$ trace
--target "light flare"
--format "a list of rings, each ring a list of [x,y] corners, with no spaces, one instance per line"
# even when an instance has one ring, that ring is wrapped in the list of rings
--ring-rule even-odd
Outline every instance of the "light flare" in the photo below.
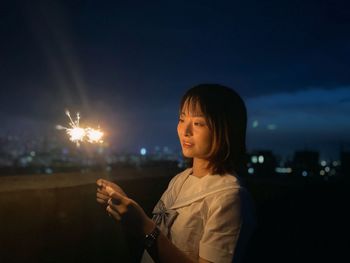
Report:
[[[102,139],[104,134],[103,131],[102,132],[98,126],[98,129],[94,129],[90,127],[84,128],[79,126],[80,120],[80,115],[81,114],[77,113],[76,121],[72,119],[69,111],[67,109],[65,112],[68,117],[70,121],[69,124],[70,128],[65,127],[57,124],[56,128],[60,130],[65,130],[68,135],[70,140],[75,143],[79,147],[81,142],[98,143],[102,143],[103,141]]]
[[[96,143],[101,142],[101,138],[103,137],[103,133],[99,128],[95,130],[96,129],[87,128],[86,135],[87,133],[88,142],[92,143]]]

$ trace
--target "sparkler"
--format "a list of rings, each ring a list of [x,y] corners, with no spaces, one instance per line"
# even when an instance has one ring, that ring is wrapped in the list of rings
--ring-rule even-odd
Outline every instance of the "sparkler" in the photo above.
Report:
[[[77,115],[76,120],[73,120],[70,115],[70,113],[67,109],[65,112],[67,116],[68,116],[70,121],[69,124],[70,128],[65,127],[57,124],[56,128],[60,130],[65,130],[68,135],[70,140],[75,143],[79,147],[81,142],[88,141],[86,142],[93,143],[103,143],[102,138],[104,133],[99,129],[101,128],[96,129],[90,128],[92,127],[83,128],[79,126],[80,119],[80,115],[78,112]]]

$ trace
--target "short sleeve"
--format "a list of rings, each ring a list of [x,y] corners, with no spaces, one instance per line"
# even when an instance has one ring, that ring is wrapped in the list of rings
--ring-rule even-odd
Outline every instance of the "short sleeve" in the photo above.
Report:
[[[229,192],[221,193],[208,202],[208,212],[202,237],[199,246],[199,256],[202,258],[212,262],[218,262],[223,263],[232,261],[234,251],[238,238],[241,226],[240,203],[239,192],[237,189],[233,192]]]

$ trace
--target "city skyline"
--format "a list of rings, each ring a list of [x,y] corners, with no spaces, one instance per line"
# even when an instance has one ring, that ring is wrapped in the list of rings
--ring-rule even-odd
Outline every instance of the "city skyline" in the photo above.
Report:
[[[183,159],[180,145],[174,148],[167,145],[157,145],[141,146],[132,150],[128,149],[119,149],[112,143],[107,140],[103,140],[98,143],[92,143],[85,141],[78,144],[69,140],[69,136],[64,132],[60,134],[45,135],[40,137],[33,137],[29,135],[25,136],[17,136],[10,134],[6,136],[0,134],[0,161],[1,165],[12,166],[21,159],[25,159],[37,156],[45,156],[45,158],[53,159],[58,158],[64,160],[71,155],[75,158],[79,158],[83,159],[87,158],[94,162],[102,157],[107,160],[118,156],[122,157],[133,156],[137,156],[151,158],[155,158],[158,160],[168,160],[170,159],[179,161]],[[335,155],[327,155],[313,147],[305,147],[294,150],[289,149],[288,154],[284,154],[269,148],[248,148],[246,152],[247,156],[255,155],[261,153],[265,153],[273,155],[279,165],[284,165],[292,161],[296,155],[303,152],[317,154],[319,165],[323,162],[337,162],[341,163],[342,156],[350,154],[348,145],[341,144]]]

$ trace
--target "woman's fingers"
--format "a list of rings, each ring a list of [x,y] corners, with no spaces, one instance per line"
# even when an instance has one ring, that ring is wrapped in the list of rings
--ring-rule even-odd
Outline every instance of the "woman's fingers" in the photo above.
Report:
[[[108,202],[108,204],[115,205],[127,205],[129,199],[120,193],[111,189],[107,187],[106,189],[108,193],[110,198]]]
[[[121,218],[120,214],[109,205],[108,205],[106,209],[107,212],[111,215],[117,220],[120,221],[121,219]]]
[[[103,185],[103,179],[98,179],[96,182],[96,184],[99,186],[97,187],[102,187]]]
[[[102,179],[98,179],[96,183],[97,183],[99,189],[106,189],[104,188],[108,187],[112,188],[115,191],[117,191],[124,195],[124,196],[128,196],[126,194],[120,186],[112,182]]]
[[[108,192],[104,189],[106,188],[100,188],[102,189],[98,188],[97,189],[97,193],[99,193],[104,195],[109,196]]]
[[[149,219],[141,207],[133,200],[125,196],[114,188],[107,186],[105,189],[109,196],[109,200],[107,202],[107,206],[106,210],[108,214],[118,221],[122,221],[120,222],[123,223],[123,226],[130,230],[134,234],[138,235],[148,232],[149,221],[154,222],[150,219]]]
[[[121,194],[117,192],[113,191],[110,192],[110,197],[111,197],[108,201],[108,206],[115,211],[119,213],[118,214],[122,216],[128,212],[129,207],[131,203],[130,199],[125,197]]]
[[[107,204],[108,200],[110,199],[109,195],[104,194],[100,192],[97,192],[96,194],[96,198],[97,202],[101,203],[102,204]]]
[[[117,212],[120,216],[123,216],[125,213],[126,215],[127,209],[124,205],[118,205],[111,203],[113,202],[108,202],[108,206],[110,210]]]
[[[101,204],[104,205],[108,204],[106,203],[108,202],[104,199],[96,198],[96,201]]]
[[[103,199],[107,199],[107,200],[111,197],[107,194],[102,192],[97,191],[96,196],[99,198]]]
[[[110,187],[108,188],[111,189],[111,187],[109,186],[107,186],[106,181],[102,179],[98,179],[96,183],[97,184],[96,199],[98,203],[103,204],[107,204],[107,203],[110,198],[109,192],[110,192],[112,191],[110,190],[107,193],[106,188],[106,187]]]
[[[117,220],[121,220],[122,216],[126,214],[128,211],[131,201],[127,196],[123,190],[116,184],[103,179],[98,179],[96,183],[98,187],[97,188],[96,199],[98,203],[107,204],[106,211]]]
[[[105,189],[108,194],[108,195],[112,196],[112,194],[118,192],[116,191],[112,188],[113,187],[108,186],[107,185]]]
[[[99,187],[101,187],[105,188],[107,186],[111,186],[115,185],[115,184],[107,180],[103,179],[98,179],[97,182],[96,182]]]
[[[110,197],[107,191],[103,188],[98,188],[96,192],[96,197],[103,199],[105,199],[107,202]]]
[[[120,220],[121,220],[121,218],[126,212],[127,214],[127,203],[124,196],[117,192],[112,189],[109,189],[109,187],[107,187],[106,191],[110,193],[109,194],[110,197],[107,203],[107,205],[108,203],[107,210],[115,219]]]

